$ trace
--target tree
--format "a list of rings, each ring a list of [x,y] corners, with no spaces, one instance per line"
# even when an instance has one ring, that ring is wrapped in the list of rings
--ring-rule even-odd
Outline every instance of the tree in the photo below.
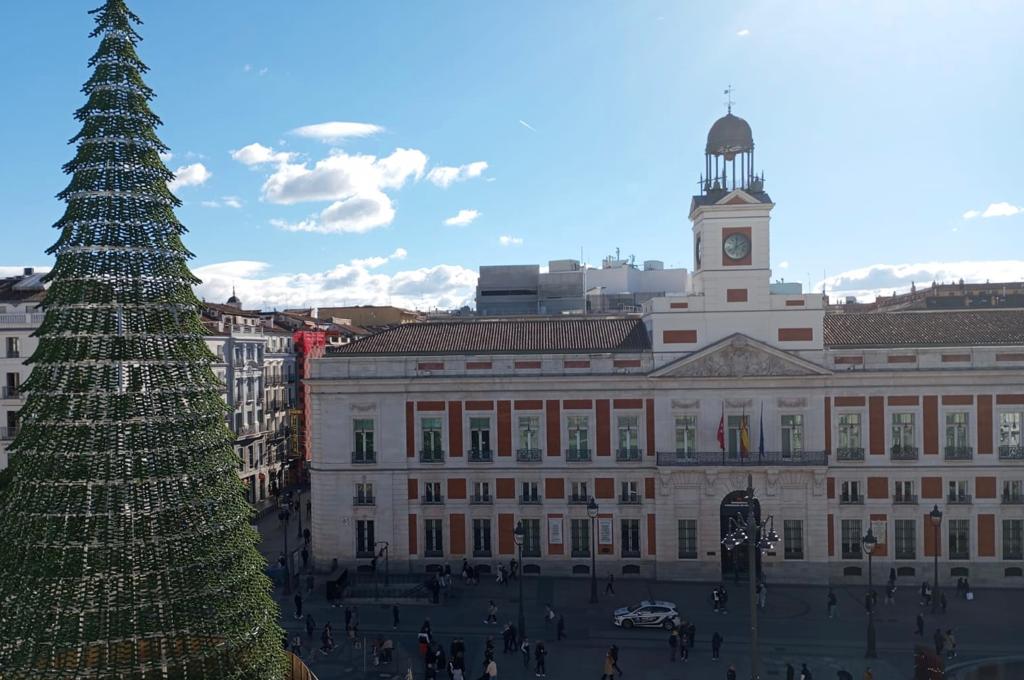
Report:
[[[84,86],[87,102],[75,114],[83,127],[73,139],[76,155],[63,169],[72,179],[58,196],[67,206],[56,226],[61,236],[48,252],[55,255],[37,349],[30,359],[32,370],[8,469],[0,482],[0,676],[7,678],[234,678],[280,680],[286,669],[276,611],[240,481],[219,381],[210,366],[214,358],[205,345],[186,250],[174,208],[181,205],[166,186],[173,177],[158,155],[167,150],[154,131],[161,122],[148,106],[154,94],[141,78],[147,69],[136,54],[138,17],[120,0],[108,0],[94,13],[99,48],[88,63],[94,72]]]

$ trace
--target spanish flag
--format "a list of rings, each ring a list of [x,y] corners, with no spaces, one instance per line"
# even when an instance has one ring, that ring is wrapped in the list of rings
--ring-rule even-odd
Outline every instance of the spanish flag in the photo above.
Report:
[[[749,431],[746,418],[744,415],[741,419],[740,432],[740,452],[742,457],[746,457],[749,455],[750,447],[750,442]]]

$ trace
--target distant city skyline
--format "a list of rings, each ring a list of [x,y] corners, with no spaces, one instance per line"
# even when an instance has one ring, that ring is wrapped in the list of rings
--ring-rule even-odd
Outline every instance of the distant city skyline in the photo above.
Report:
[[[318,1],[285,8],[268,0],[210,5],[189,0],[171,4],[140,0],[132,5],[146,23],[140,55],[151,68],[162,139],[173,149],[166,164],[179,175],[172,188],[185,204],[178,210],[203,297],[224,300],[234,285],[247,307],[275,308],[374,303],[420,308],[457,307],[472,301],[479,265],[538,263],[581,256],[594,267],[618,246],[623,254],[693,270],[688,205],[703,166],[703,141],[713,121],[725,112],[725,89],[732,84],[735,113],[749,121],[773,201],[772,277],[863,299],[942,281],[1023,280],[1024,256],[1016,255],[1024,226],[1024,199],[1016,168],[1024,143],[1016,133],[1022,111],[1016,28],[1024,19],[1024,8],[1010,2],[919,11],[889,3],[831,7],[747,2],[707,11],[671,2],[380,5],[350,6]],[[0,137],[8,157],[0,184],[1,275],[19,274],[23,266],[46,268],[62,206],[53,196],[67,184],[59,169],[74,153],[65,143],[79,127],[72,114],[82,103],[91,23],[80,8],[53,9],[23,2],[6,12],[9,25],[46,26],[47,54],[38,54],[38,31],[13,31],[0,52],[19,67],[8,75],[19,98],[6,111]]]

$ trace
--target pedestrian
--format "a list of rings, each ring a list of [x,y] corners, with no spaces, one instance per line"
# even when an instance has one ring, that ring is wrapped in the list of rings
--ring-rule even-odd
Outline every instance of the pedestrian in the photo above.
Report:
[[[727,670],[726,677],[727,680],[736,680],[737,676],[735,666],[731,664]]]
[[[952,629],[946,629],[945,640],[947,648],[947,658],[952,659],[957,656],[956,645],[956,641]]]
[[[344,622],[345,628],[347,631],[350,626],[352,619],[352,611],[349,606],[345,606],[344,611]]]
[[[535,673],[536,677],[546,677],[546,661],[547,651],[543,641],[538,641],[535,647],[534,653],[536,662]]]
[[[830,619],[835,618],[836,611],[837,607],[837,598],[833,590],[830,588],[828,592],[827,603],[828,618]]]
[[[311,544],[311,533],[309,528],[305,528],[303,532],[304,544],[307,546]]]
[[[897,576],[895,568],[891,566],[889,573],[888,582],[895,585]]]
[[[312,641],[316,626],[315,621],[311,613],[307,613],[305,621],[305,625],[307,633],[308,638]]]
[[[689,653],[689,647],[687,641],[687,636],[685,632],[680,632],[680,640],[679,653],[681,661],[688,661]]]
[[[844,669],[840,669],[842,670],[837,671],[837,680],[854,680],[853,675],[849,672]]]
[[[722,614],[727,614],[727,609],[728,593],[723,584],[720,589],[720,610]]]
[[[509,568],[510,566],[510,579],[518,579],[518,572],[519,564],[517,560],[513,557],[510,561]]]
[[[614,680],[614,662],[611,655],[611,651],[610,650],[606,652],[603,664],[603,670],[601,680]]]
[[[928,590],[927,582],[922,582],[920,589],[920,605],[925,606],[926,602],[927,588]]]
[[[555,613],[551,604],[545,605],[544,621],[545,625],[552,623],[555,619]]]
[[[492,657],[488,662],[485,667],[485,677],[492,680],[498,676],[496,661]]]
[[[937,656],[941,656],[945,645],[945,637],[940,628],[936,628],[933,638],[935,649],[935,653]]]
[[[923,636],[924,632],[924,617],[922,612],[919,612],[916,617],[916,623],[915,634],[918,636]]]
[[[786,680],[795,680],[795,669],[790,662],[786,662]]]
[[[807,666],[806,663],[802,663],[801,670],[800,680],[813,680],[813,676]]]
[[[500,565],[497,580],[498,584],[507,585],[508,583],[507,571],[504,565]]]
[[[307,519],[311,518],[311,500],[307,500],[306,507],[307,515]]]
[[[676,656],[679,643],[679,637],[678,632],[674,627],[670,633],[668,642],[670,651],[669,660],[671,662],[675,661]]]
[[[565,630],[565,626],[564,615],[559,615],[557,622],[556,629],[556,641],[559,641],[566,637]]]
[[[528,638],[524,637],[520,645],[520,652],[522,656],[523,660],[523,664],[524,668],[528,668],[529,666],[531,646]]]
[[[691,622],[688,627],[688,632],[687,637],[689,644],[689,648],[693,649],[695,645],[696,627],[695,623]]]
[[[612,659],[613,667],[617,672],[620,679],[622,677],[623,673],[618,663],[619,659],[619,649],[616,644],[612,644],[609,650]]]
[[[487,618],[484,621],[485,624],[497,624],[497,607],[494,601],[490,600],[489,602]]]
[[[872,611],[873,599],[870,592],[865,594],[864,603],[866,613],[870,614]]]
[[[399,608],[397,604],[393,604],[392,608],[393,630],[397,630],[400,623],[400,615]]]
[[[302,658],[302,639],[300,635],[295,635],[292,639],[291,648],[291,652],[297,657]]]
[[[885,604],[888,605],[894,604],[894,597],[896,589],[894,582],[887,583],[885,594]]]
[[[939,603],[942,613],[945,614],[947,609],[947,600],[945,592],[941,592],[939,596]]]
[[[614,585],[614,575],[609,572],[604,595],[610,594],[615,596]]]
[[[724,640],[722,636],[716,631],[713,635],[711,639],[712,655],[712,659],[715,661],[719,660],[721,646]]]
[[[293,600],[295,605],[295,619],[300,620],[303,618],[303,599],[301,593],[295,593]]]
[[[762,609],[766,609],[767,587],[762,583],[759,584],[758,599],[758,606]]]
[[[863,680],[874,680],[873,671],[869,665],[865,670],[863,676]]]
[[[512,626],[511,622],[508,622],[502,631],[503,645],[503,654],[510,652],[514,646],[514,641],[512,637]]]
[[[718,614],[720,605],[720,595],[719,586],[713,587],[712,596],[713,611]]]

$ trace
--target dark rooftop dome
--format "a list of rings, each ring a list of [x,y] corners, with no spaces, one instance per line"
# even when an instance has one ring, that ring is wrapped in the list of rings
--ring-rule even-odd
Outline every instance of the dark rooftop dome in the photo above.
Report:
[[[734,154],[752,150],[754,145],[750,126],[745,120],[734,115],[730,112],[716,121],[712,126],[708,134],[706,149],[706,154],[721,155],[730,157]]]

